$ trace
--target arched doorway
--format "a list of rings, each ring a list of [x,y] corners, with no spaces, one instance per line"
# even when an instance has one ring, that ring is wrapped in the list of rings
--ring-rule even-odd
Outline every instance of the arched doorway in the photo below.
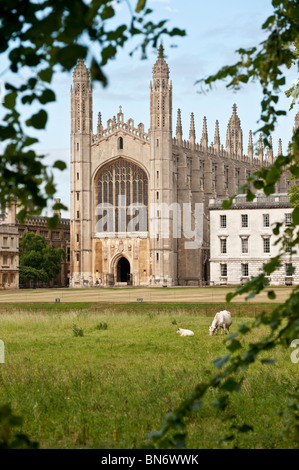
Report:
[[[128,282],[130,279],[130,264],[128,260],[124,257],[123,257],[121,258],[120,258],[117,264],[117,282]]]

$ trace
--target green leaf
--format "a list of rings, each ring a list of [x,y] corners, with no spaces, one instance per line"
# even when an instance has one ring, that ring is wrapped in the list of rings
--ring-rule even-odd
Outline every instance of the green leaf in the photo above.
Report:
[[[238,382],[231,378],[229,378],[222,384],[221,389],[230,392],[235,391],[239,391],[241,387],[241,382]]]
[[[272,300],[276,298],[276,295],[274,291],[272,290],[270,291],[268,291],[267,296],[268,294],[268,298]]]
[[[228,350],[232,352],[236,351],[237,350],[242,348],[242,347],[241,343],[237,340],[236,339],[232,339],[230,342],[230,343],[227,347]]]
[[[50,83],[53,75],[53,69],[49,67],[49,68],[44,69],[39,72],[38,75],[39,77],[42,81]]]
[[[77,44],[72,44],[61,48],[60,47],[56,53],[56,58],[57,62],[61,64],[66,70],[69,70],[76,65],[77,61],[79,57],[85,58],[87,53],[87,47]]]
[[[146,4],[146,0],[138,0],[135,10],[138,14],[139,13],[145,8]]]
[[[229,303],[235,295],[235,293],[228,293],[226,296],[226,302],[227,302]]]
[[[264,186],[264,182],[261,180],[255,180],[253,184],[256,189],[262,189]]]
[[[33,127],[37,129],[44,129],[46,125],[47,119],[47,113],[43,109],[41,110],[26,121],[26,125],[29,127]]]
[[[261,363],[266,364],[274,364],[276,361],[276,359],[263,359],[262,358]]]
[[[223,210],[224,209],[230,209],[230,207],[231,207],[235,196],[233,196],[227,200],[224,200],[222,203]]]
[[[214,360],[213,359],[214,367],[217,368],[221,368],[229,361],[230,357],[229,353],[228,355],[223,356]]]
[[[225,410],[225,409],[228,405],[228,395],[226,394],[224,395],[222,395],[219,399],[212,402],[212,407],[214,408],[218,408],[220,410]]]
[[[282,225],[282,223],[276,223],[275,227],[273,229],[273,234],[275,235],[279,235],[280,229],[280,228]]]
[[[38,80],[35,78],[30,78],[28,81],[28,85],[30,89],[34,89],[35,85],[36,85]]]
[[[56,168],[62,171],[66,169],[67,167],[66,163],[64,161],[58,160],[53,164],[53,168]]]
[[[42,94],[38,99],[39,99],[40,103],[45,104],[49,102],[52,102],[56,100],[56,97],[54,92],[50,89],[45,89]]]
[[[246,424],[241,425],[243,426],[238,427],[239,432],[244,433],[246,433],[250,431],[252,431],[255,429],[251,426]]]
[[[56,214],[54,215],[48,219],[48,223],[47,224],[49,228],[50,229],[52,230],[56,228],[59,222],[59,218],[58,214]]]
[[[98,63],[97,63],[95,59],[93,59],[91,65],[90,70],[91,78],[92,80],[96,80],[102,83],[104,85],[102,86],[107,86],[108,82],[107,77],[106,77]]]
[[[106,65],[106,64],[110,58],[111,60],[115,56],[117,51],[116,47],[110,44],[106,47],[102,49],[102,54],[101,52],[102,58],[102,65]]]
[[[101,14],[102,21],[113,17],[115,13],[115,12],[112,6],[108,5],[109,6],[105,6]]]
[[[238,328],[241,334],[245,334],[249,332],[250,330],[250,328],[245,324],[240,324]]]
[[[13,110],[15,107],[17,95],[17,93],[18,92],[14,91],[10,93],[6,95],[5,94],[3,105],[5,107],[8,109],[9,109]]]
[[[292,213],[292,216],[293,222],[296,226],[297,225],[299,224],[299,207],[295,207]]]
[[[37,95],[34,93],[30,94],[32,95],[26,95],[21,98],[21,100],[23,104],[28,104],[26,103],[31,104],[36,98],[37,100]]]

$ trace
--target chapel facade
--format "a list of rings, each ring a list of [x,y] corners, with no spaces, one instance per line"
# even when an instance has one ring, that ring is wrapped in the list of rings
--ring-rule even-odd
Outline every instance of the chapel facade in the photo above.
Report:
[[[135,125],[132,118],[125,121],[122,109],[104,126],[99,112],[96,133],[93,132],[93,103],[89,72],[81,58],[73,71],[73,84],[71,88],[71,165],[70,256],[70,287],[105,286],[143,286],[204,285],[209,282],[210,235],[209,212],[209,199],[232,197],[249,175],[261,167],[274,163],[273,147],[264,150],[261,137],[257,156],[253,151],[252,133],[249,134],[247,156],[243,151],[243,133],[235,104],[227,128],[225,148],[220,142],[218,121],[216,121],[213,143],[209,143],[206,118],[204,118],[200,143],[196,141],[194,117],[191,113],[189,139],[183,140],[181,112],[177,111],[176,126],[172,121],[172,83],[169,77],[169,68],[160,45],[157,61],[153,67],[150,89],[150,129],[145,131],[143,123]],[[277,185],[276,192],[287,192],[289,181],[286,173]],[[282,155],[281,139],[277,155]]]

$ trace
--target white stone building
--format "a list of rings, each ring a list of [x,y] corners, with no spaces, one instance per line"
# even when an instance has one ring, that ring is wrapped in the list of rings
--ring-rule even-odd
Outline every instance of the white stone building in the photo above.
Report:
[[[278,254],[282,246],[281,242],[275,244],[280,235],[273,235],[273,228],[276,223],[282,223],[281,231],[293,221],[291,217],[292,209],[287,194],[276,194],[266,197],[262,194],[258,194],[253,202],[246,202],[246,195],[238,195],[235,199],[231,208],[227,210],[222,209],[222,199],[210,199],[209,207],[210,211],[210,268],[211,284],[218,285],[239,285],[251,278],[260,274],[263,267],[270,259]],[[290,285],[299,283],[299,254],[290,254],[292,248],[286,247],[282,260],[281,267],[269,276],[270,285]]]

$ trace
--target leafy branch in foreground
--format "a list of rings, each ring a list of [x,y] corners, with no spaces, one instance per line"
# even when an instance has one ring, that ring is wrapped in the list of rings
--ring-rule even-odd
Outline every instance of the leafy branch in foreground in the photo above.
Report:
[[[45,164],[44,160],[45,156],[37,154],[32,146],[38,142],[37,138],[29,135],[30,129],[38,130],[45,129],[48,117],[45,107],[57,99],[51,85],[55,75],[59,70],[68,71],[72,69],[80,58],[88,58],[92,80],[107,85],[107,78],[103,70],[106,64],[117,56],[118,51],[132,38],[138,38],[138,44],[135,49],[140,49],[144,59],[149,46],[156,48],[159,38],[163,35],[172,36],[182,36],[186,33],[179,28],[167,29],[166,20],[154,22],[149,19],[152,12],[146,5],[146,0],[134,0],[136,6],[134,12],[129,0],[118,0],[114,3],[109,0],[67,0],[63,2],[59,0],[12,0],[0,3],[0,52],[8,63],[8,70],[13,76],[14,80],[5,82],[6,93],[3,104],[6,113],[0,125],[0,140],[3,144],[0,157],[0,203],[2,207],[13,199],[17,199],[23,208],[17,216],[23,222],[29,213],[39,214],[47,205],[48,200],[53,200],[56,189],[53,170],[58,169],[62,171],[67,167],[63,160],[56,161],[52,167]],[[127,23],[122,23],[118,7],[119,3],[128,8],[129,15]],[[24,107],[36,109],[30,117],[24,118]],[[63,204],[56,204],[54,210],[67,209]],[[57,221],[50,218],[51,228]],[[7,70],[0,71],[1,77]]]
[[[23,421],[21,417],[14,415],[9,405],[2,405],[0,408],[0,449],[37,449],[39,446],[38,442],[30,441],[27,435],[20,433],[14,433],[12,429],[21,425]]]
[[[175,410],[165,415],[160,429],[148,436],[147,446],[157,448],[185,448],[187,444],[187,434],[188,418],[202,407],[209,389],[218,389],[220,396],[212,405],[222,411],[227,408],[231,393],[240,391],[242,385],[243,375],[250,366],[259,359],[262,353],[272,351],[279,345],[289,346],[294,338],[299,338],[299,286],[292,289],[288,299],[269,313],[263,312],[251,324],[240,325],[237,332],[229,336],[226,341],[227,354],[213,361],[217,372],[211,373],[206,381],[199,383],[186,399],[182,401]],[[203,86],[212,87],[213,82],[229,78],[228,88],[239,89],[241,85],[253,81],[258,81],[262,87],[263,97],[261,104],[261,115],[262,127],[255,132],[263,132],[265,146],[269,146],[268,138],[275,127],[278,118],[287,113],[276,108],[281,90],[286,81],[284,74],[284,67],[299,66],[298,55],[294,46],[298,41],[298,26],[299,6],[296,0],[272,0],[273,13],[264,23],[262,27],[269,34],[259,47],[238,50],[240,60],[232,66],[223,67],[218,73],[198,82]],[[287,169],[293,179],[299,178],[299,128],[293,135],[288,155],[278,157],[272,165],[259,169],[248,178],[246,184],[238,189],[246,195],[246,201],[252,201],[255,197],[252,187],[263,191],[267,197],[275,191],[275,184]],[[291,249],[290,256],[297,251],[295,249],[299,242],[298,228],[299,222],[299,206],[295,206],[292,215],[292,225],[286,228],[278,240],[283,245],[277,256],[272,258],[264,267],[260,275],[251,279],[226,297],[228,302],[238,295],[247,294],[246,300],[252,298],[268,286],[267,277],[281,265],[281,258],[285,255],[286,247]],[[288,410],[280,413],[285,420],[285,435],[294,437],[294,442],[299,442],[299,388],[292,395]],[[243,336],[258,329],[262,324],[270,328],[269,334],[260,340],[250,344],[245,352],[241,343]],[[231,422],[230,435],[223,437],[222,441],[236,439],[238,433],[250,432],[253,428],[249,423],[238,424],[235,415],[224,418]],[[273,229],[273,235],[279,235],[282,224],[278,222]],[[223,208],[228,209],[232,206],[233,196],[228,201],[224,201]],[[272,290],[268,290],[268,297],[273,300],[276,293]],[[274,362],[272,358],[260,360],[268,365]]]

